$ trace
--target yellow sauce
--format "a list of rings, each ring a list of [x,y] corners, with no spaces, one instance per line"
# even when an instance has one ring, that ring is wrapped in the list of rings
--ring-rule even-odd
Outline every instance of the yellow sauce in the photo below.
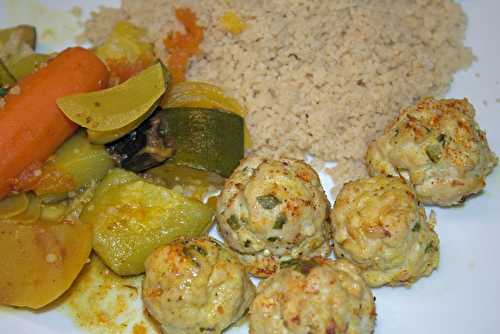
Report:
[[[151,334],[160,333],[158,326],[149,316],[144,309],[141,299],[141,288],[143,276],[121,277],[110,271],[96,255],[92,255],[91,261],[82,272],[66,295],[62,303],[64,310],[71,315],[79,326],[91,333],[114,333]]]

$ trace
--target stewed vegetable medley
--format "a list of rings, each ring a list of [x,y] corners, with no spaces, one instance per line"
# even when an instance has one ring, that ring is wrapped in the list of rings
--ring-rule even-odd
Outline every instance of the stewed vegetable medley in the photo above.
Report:
[[[0,150],[4,153],[0,165],[0,248],[11,255],[1,260],[3,269],[0,275],[0,302],[7,305],[40,308],[55,300],[68,288],[84,266],[93,250],[108,267],[119,275],[134,275],[144,273],[144,261],[154,249],[179,237],[194,237],[206,234],[212,224],[214,195],[244,156],[244,141],[248,141],[244,123],[245,109],[219,88],[208,83],[181,80],[178,68],[172,77],[166,66],[154,56],[151,45],[143,40],[143,31],[130,23],[119,23],[103,44],[91,50],[78,47],[47,55],[36,53],[36,28],[24,25],[0,31],[0,41],[5,45],[14,45],[8,57],[0,61],[1,77]]]

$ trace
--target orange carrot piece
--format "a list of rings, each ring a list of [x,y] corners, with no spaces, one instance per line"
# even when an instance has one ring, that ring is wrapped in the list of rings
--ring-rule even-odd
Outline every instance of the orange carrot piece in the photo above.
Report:
[[[177,83],[185,80],[185,75],[190,57],[199,53],[199,46],[203,39],[203,28],[197,24],[196,15],[188,8],[180,8],[176,10],[176,17],[184,26],[186,30],[186,35],[179,32],[171,33],[165,38],[164,43],[170,54],[167,62],[167,66],[172,76],[173,83]]]
[[[58,98],[76,93],[87,92],[101,89],[107,86],[109,75],[105,65],[91,51],[78,47],[66,49],[49,62],[47,66],[20,81],[19,85],[18,94],[10,94],[5,97],[5,104],[0,110],[0,199],[12,191],[15,185],[15,179],[26,168],[36,162],[43,162],[79,127],[71,121],[59,110],[55,102]]]

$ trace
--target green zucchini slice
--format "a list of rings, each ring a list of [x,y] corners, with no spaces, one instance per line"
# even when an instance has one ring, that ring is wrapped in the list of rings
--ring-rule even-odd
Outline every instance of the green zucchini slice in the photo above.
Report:
[[[160,114],[161,126],[167,142],[173,142],[177,153],[169,161],[175,164],[213,172],[228,178],[244,156],[244,121],[241,116],[218,109],[191,108],[184,107],[182,108],[167,108]]]

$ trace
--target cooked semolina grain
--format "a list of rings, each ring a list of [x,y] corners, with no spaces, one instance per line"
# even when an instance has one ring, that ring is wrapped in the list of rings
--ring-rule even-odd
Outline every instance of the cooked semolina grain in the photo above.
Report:
[[[102,9],[87,22],[85,35],[92,43],[99,43],[118,20],[125,19],[146,29],[159,57],[164,60],[168,52],[163,45],[163,39],[169,32],[184,29],[175,19],[174,9],[181,6],[191,7],[205,31],[201,54],[191,61],[188,74],[189,79],[209,82],[220,86],[244,103],[249,112],[247,119],[253,143],[252,152],[272,157],[283,156],[302,158],[307,153],[322,161],[338,161],[338,168],[330,172],[338,183],[364,175],[365,171],[361,161],[369,142],[382,132],[388,121],[395,117],[400,109],[423,96],[439,96],[446,92],[455,72],[470,65],[473,60],[472,51],[463,45],[466,20],[460,5],[450,0],[311,0],[307,1],[289,0],[165,0],[141,1],[123,0],[121,9]],[[246,27],[238,34],[229,33],[221,23],[221,17],[229,11],[234,11]]]

